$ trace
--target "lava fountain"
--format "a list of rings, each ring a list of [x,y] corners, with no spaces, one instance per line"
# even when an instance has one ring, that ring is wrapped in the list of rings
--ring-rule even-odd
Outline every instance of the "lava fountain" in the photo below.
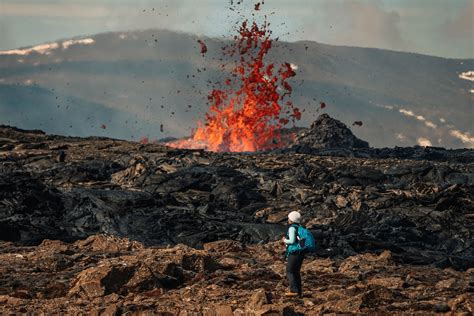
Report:
[[[282,140],[281,129],[289,123],[301,119],[301,113],[288,98],[292,92],[292,86],[286,81],[296,74],[290,63],[285,63],[276,68],[273,63],[265,63],[265,57],[272,47],[273,42],[277,40],[271,38],[270,24],[266,19],[260,27],[256,22],[250,23],[247,19],[242,23],[232,43],[222,48],[224,54],[236,60],[229,77],[222,83],[221,88],[214,88],[208,95],[210,107],[205,117],[205,123],[198,122],[198,127],[190,138],[167,143],[170,147],[193,149],[203,149],[216,152],[250,152],[278,148],[286,145]]]

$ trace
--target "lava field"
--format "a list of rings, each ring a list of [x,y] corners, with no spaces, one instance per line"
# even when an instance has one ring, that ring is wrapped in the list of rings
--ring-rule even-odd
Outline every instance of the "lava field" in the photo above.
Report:
[[[160,144],[145,144],[97,137],[79,138],[48,135],[40,131],[27,131],[5,126],[0,129],[0,313],[52,312],[67,313],[89,312],[112,315],[123,313],[175,315],[279,315],[360,312],[417,312],[421,314],[437,312],[473,312],[474,272],[474,151],[466,149],[452,150],[431,147],[373,148],[353,135],[345,125],[324,114],[310,128],[300,130],[294,141],[285,148],[251,153],[219,153],[171,148]],[[304,298],[290,301],[282,296],[286,283],[280,238],[284,234],[287,213],[298,209],[304,217],[304,224],[314,232],[318,246],[316,256],[307,259],[303,267]]]

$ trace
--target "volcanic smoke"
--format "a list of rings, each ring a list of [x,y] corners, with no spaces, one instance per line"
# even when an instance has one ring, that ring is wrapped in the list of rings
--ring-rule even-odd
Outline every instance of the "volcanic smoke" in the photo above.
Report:
[[[292,94],[292,86],[286,81],[296,75],[290,63],[283,63],[277,70],[273,63],[265,63],[265,57],[272,47],[274,41],[271,37],[270,24],[266,19],[260,27],[255,21],[250,24],[247,19],[242,23],[238,31],[238,35],[234,36],[232,43],[222,48],[224,54],[232,58],[237,57],[237,61],[231,72],[231,78],[227,78],[222,84],[223,88],[213,89],[208,96],[210,107],[206,115],[204,124],[200,121],[192,137],[168,143],[172,148],[203,149],[216,152],[250,152],[278,148],[285,145],[281,138],[280,130],[290,122],[294,122],[301,118],[301,113],[290,100],[284,101]]]

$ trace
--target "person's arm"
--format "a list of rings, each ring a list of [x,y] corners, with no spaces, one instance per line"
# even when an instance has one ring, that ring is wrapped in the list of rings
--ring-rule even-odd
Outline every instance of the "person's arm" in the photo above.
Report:
[[[289,238],[287,240],[285,237],[284,241],[286,245],[290,245],[295,243],[297,238],[297,232],[295,227],[293,226],[291,226],[288,231]]]

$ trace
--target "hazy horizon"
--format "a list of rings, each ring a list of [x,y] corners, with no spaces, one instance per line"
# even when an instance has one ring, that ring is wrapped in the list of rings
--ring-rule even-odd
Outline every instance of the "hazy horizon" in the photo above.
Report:
[[[415,0],[411,1],[367,0],[300,0],[289,3],[281,0],[266,1],[262,9],[264,14],[268,14],[275,35],[288,42],[311,41],[332,45],[378,48],[447,58],[466,59],[474,59],[474,43],[471,37],[474,30],[474,0],[434,1]],[[110,32],[155,29],[163,29],[217,38],[231,35],[233,24],[241,18],[229,9],[230,0],[201,0],[198,7],[188,0],[141,0],[137,1],[125,0],[33,0],[0,0],[0,47],[2,51],[31,46],[58,40]],[[239,7],[246,16],[250,17],[252,4],[259,1],[246,1]]]
[[[10,49],[0,50],[0,53],[5,52],[24,49],[39,46],[45,44],[53,43],[62,41],[66,41],[72,39],[82,39],[92,37],[103,34],[116,33],[130,33],[144,31],[142,32],[153,31],[167,31],[177,33],[186,34],[192,36],[202,36],[218,40],[230,40],[232,37],[216,36],[209,36],[191,32],[187,31],[181,31],[162,28],[142,28],[144,29],[126,30],[108,31],[96,33],[79,34],[74,36],[68,37],[57,38],[49,41],[40,42],[22,46],[16,47]],[[291,40],[279,41],[282,42],[293,43],[308,42],[312,42],[325,45],[342,47],[346,47],[363,48],[384,50],[412,54],[418,54],[427,56],[432,57],[448,59],[463,60],[473,60],[474,57],[449,57],[426,53],[421,52],[407,51],[400,50],[359,45],[339,44],[334,44],[313,40],[305,40],[302,39],[298,40]]]

